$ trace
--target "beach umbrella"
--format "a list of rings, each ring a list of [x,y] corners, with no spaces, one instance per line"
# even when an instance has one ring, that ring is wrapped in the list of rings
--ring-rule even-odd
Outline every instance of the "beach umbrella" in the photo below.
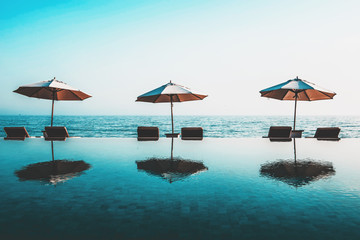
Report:
[[[53,126],[54,101],[81,101],[90,97],[91,96],[81,91],[70,86],[65,83],[55,79],[55,76],[52,80],[44,81],[32,84],[26,85],[21,86],[16,90],[14,92],[30,97],[52,100],[51,126]]]
[[[201,100],[208,96],[206,95],[192,92],[189,88],[173,83],[170,80],[170,82],[160,87],[139,96],[138,96],[136,101],[155,103],[171,102],[171,114],[172,130],[172,134],[174,134],[173,113],[173,102],[180,102]]]
[[[22,181],[33,180],[50,183],[50,184],[55,185],[61,182],[64,182],[74,177],[79,176],[86,170],[88,170],[91,166],[91,165],[82,160],[75,161],[71,160],[54,160],[53,140],[51,141],[52,155],[52,161],[40,162],[28,165],[19,170],[15,171],[15,175]]]
[[[297,101],[310,101],[332,99],[337,93],[322,88],[312,83],[305,80],[300,79],[297,77],[294,79],[292,79],[285,82],[265,89],[260,91],[262,97],[272,98],[280,100],[286,100],[295,101],[293,130],[295,130],[296,122],[296,117]]]

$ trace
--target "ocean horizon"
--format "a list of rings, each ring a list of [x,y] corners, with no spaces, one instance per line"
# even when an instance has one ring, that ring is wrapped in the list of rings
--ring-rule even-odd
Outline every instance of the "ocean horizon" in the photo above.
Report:
[[[155,126],[159,127],[161,137],[166,133],[171,132],[171,120],[170,116],[164,115],[151,116],[145,115],[54,115],[54,126],[66,126],[71,136],[102,138],[133,138],[137,136],[137,126]],[[182,127],[202,127],[204,130],[204,137],[219,138],[258,138],[267,135],[270,126],[293,126],[293,116],[271,116],[251,115],[247,116],[243,115],[239,116],[199,115],[179,115],[174,117],[174,126],[175,132],[180,132]],[[360,116],[298,116],[296,123],[296,130],[304,130],[302,137],[313,136],[317,127],[340,127],[341,131],[339,136],[342,138],[360,138]],[[0,115],[0,136],[5,137],[4,127],[24,126],[31,136],[41,136],[45,126],[50,126],[50,115]]]

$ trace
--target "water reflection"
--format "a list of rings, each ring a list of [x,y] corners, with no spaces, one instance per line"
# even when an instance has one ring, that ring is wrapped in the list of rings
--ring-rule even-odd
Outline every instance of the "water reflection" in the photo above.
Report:
[[[297,160],[296,151],[296,141],[295,137],[293,142],[294,150],[294,160],[281,160],[274,162],[263,164],[260,169],[260,176],[267,177],[284,182],[290,185],[290,186],[299,187],[309,184],[314,181],[325,178],[335,175],[335,171],[331,162],[318,161],[310,159]]]
[[[15,171],[15,175],[19,178],[20,181],[35,180],[48,183],[55,185],[59,183],[64,182],[70,179],[81,175],[84,171],[90,169],[91,165],[81,160],[77,161],[65,160],[54,160],[54,152],[53,141],[51,141],[52,161],[42,162],[27,165],[20,170]]]
[[[172,137],[171,142],[171,151],[170,158],[151,158],[147,160],[141,161],[136,161],[138,171],[139,170],[144,171],[149,174],[153,175],[158,176],[166,180],[170,183],[177,181],[183,180],[185,178],[197,173],[208,170],[208,168],[201,162],[189,160],[182,159],[178,157],[174,158],[173,156],[174,140]]]

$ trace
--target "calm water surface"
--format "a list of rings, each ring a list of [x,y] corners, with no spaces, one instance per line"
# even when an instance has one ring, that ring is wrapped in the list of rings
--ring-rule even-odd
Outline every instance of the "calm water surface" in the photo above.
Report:
[[[84,137],[122,137],[136,137],[136,131],[138,126],[159,126],[161,137],[166,133],[171,131],[171,121],[170,116],[60,116],[54,115],[54,125],[62,126],[66,126],[70,135]],[[293,116],[174,116],[175,131],[180,132],[181,127],[192,127],[200,126],[204,128],[204,137],[223,138],[238,138],[259,137],[267,135],[270,126],[293,126]],[[317,127],[341,127],[340,137],[345,138],[360,138],[360,117],[354,116],[298,116],[296,128],[304,130],[303,136],[313,136]],[[31,136],[41,136],[45,126],[50,126],[50,116],[0,116],[0,136],[6,136],[2,129],[6,126],[25,126]]]
[[[311,162],[315,164],[328,164],[334,169],[331,173],[310,168],[296,171],[298,177],[293,181],[287,181],[291,177],[284,175],[277,177],[262,174],[261,169],[271,163],[294,160],[294,142],[271,142],[266,139],[225,139],[207,138],[202,141],[183,141],[175,138],[173,158],[202,163],[207,169],[182,176],[170,182],[171,174],[155,174],[142,169],[138,169],[137,162],[149,159],[165,159],[171,157],[171,140],[163,138],[156,142],[139,142],[130,138],[82,138],[53,143],[54,160],[83,161],[91,167],[73,175],[66,175],[59,183],[50,183],[47,179],[35,180],[27,180],[15,174],[30,165],[52,161],[51,143],[40,139],[28,139],[24,141],[8,141],[0,140],[0,207],[0,239],[7,239],[360,239],[360,232],[358,228],[360,224],[360,162],[358,156],[359,139],[343,139],[338,142],[325,142],[312,139],[296,139],[296,154],[297,162]],[[39,168],[32,176],[42,175],[47,170]],[[301,174],[316,175],[302,180]],[[65,171],[65,167],[58,166],[57,171]],[[186,163],[181,169],[187,171]]]

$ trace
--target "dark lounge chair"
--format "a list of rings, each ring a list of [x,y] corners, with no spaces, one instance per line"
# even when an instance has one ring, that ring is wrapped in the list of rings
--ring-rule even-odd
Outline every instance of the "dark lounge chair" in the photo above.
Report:
[[[317,138],[317,140],[328,140],[337,141],[341,139],[338,136],[340,132],[340,128],[336,127],[329,127],[327,128],[317,128],[316,132],[315,133],[314,138]]]
[[[286,126],[271,126],[269,129],[269,131],[268,136],[264,136],[264,138],[269,138],[271,142],[272,141],[291,141],[291,133],[292,127]]]
[[[203,138],[203,129],[200,127],[183,127],[185,128],[181,128],[181,139],[184,140],[202,140]]]
[[[69,136],[68,132],[66,128],[67,127],[61,126],[57,126],[55,127],[45,127],[45,131],[43,131],[43,133],[45,140],[49,140],[54,141],[52,140],[58,141],[62,141],[66,140]]]
[[[159,131],[158,127],[150,127],[140,126],[137,128],[138,140],[139,141],[157,141],[159,138]]]
[[[25,127],[4,127],[4,130],[7,135],[4,139],[5,140],[25,140],[25,138],[29,138],[30,137]]]

